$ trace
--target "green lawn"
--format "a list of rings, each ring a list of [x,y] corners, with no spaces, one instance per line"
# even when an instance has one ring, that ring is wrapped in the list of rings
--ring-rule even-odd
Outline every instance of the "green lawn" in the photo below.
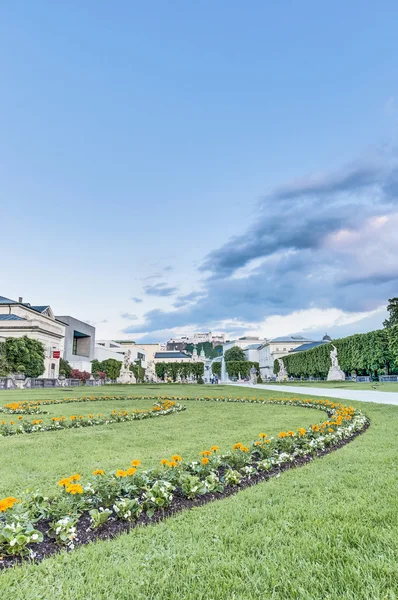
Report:
[[[281,477],[245,490],[233,497],[182,513],[159,524],[135,530],[114,540],[92,544],[68,554],[64,552],[37,565],[28,565],[0,573],[0,598],[16,600],[46,600],[52,598],[67,600],[225,600],[292,599],[319,600],[396,599],[398,595],[398,543],[397,444],[398,407],[346,401],[362,409],[372,420],[368,431],[343,448],[302,468],[283,473]],[[52,490],[58,477],[78,471],[83,475],[98,466],[108,469],[126,465],[133,458],[141,458],[144,468],[175,451],[190,459],[210,444],[219,444],[224,451],[235,441],[248,442],[261,431],[271,433],[321,420],[323,412],[295,407],[186,402],[187,412],[156,419],[67,431],[43,433],[0,439],[1,457],[0,496],[17,493],[27,486]],[[165,393],[238,395],[247,392],[236,388],[154,386],[152,393]],[[63,396],[68,394],[51,391],[0,393],[0,403],[15,399]],[[94,409],[91,403],[51,406],[59,414],[86,414]],[[251,397],[276,396],[273,391],[247,390]],[[151,401],[133,401],[134,406],[147,405]],[[132,393],[141,393],[139,386],[135,386]],[[121,391],[107,388],[106,393]]]
[[[266,385],[268,384],[277,385],[321,388],[338,389],[348,389],[371,390],[390,392],[398,392],[398,382],[383,382],[361,383],[353,382],[349,381],[339,382],[315,381],[296,381],[294,382],[268,382],[263,384]]]

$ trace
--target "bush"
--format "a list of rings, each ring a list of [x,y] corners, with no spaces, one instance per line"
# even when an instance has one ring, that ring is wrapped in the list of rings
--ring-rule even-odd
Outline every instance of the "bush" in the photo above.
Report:
[[[65,377],[70,378],[71,376],[72,369],[68,361],[62,358],[60,359],[59,368],[59,373],[60,375],[64,375]]]
[[[86,380],[90,379],[91,375],[89,372],[85,371],[81,371],[77,369],[72,369],[71,372],[71,378],[74,379],[79,379],[83,382],[88,381]]]
[[[26,376],[35,378],[43,374],[45,369],[44,361],[45,355],[44,345],[40,341],[25,337],[19,338],[7,338],[5,344],[5,355],[6,369],[8,373],[13,373],[20,372],[20,368],[23,366],[23,371]]]
[[[233,347],[226,351],[224,355],[224,358],[226,362],[233,361],[242,361],[240,362],[246,361],[246,356],[244,352],[241,348],[237,346],[233,346]]]
[[[199,376],[198,380],[197,378],[197,383],[200,384],[204,384],[204,380],[203,380],[202,376]]]

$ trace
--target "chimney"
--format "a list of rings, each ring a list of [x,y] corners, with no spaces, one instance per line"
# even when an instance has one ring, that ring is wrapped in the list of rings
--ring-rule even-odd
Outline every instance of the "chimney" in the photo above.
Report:
[[[18,300],[18,301],[21,305],[23,302],[23,297],[19,297]]]

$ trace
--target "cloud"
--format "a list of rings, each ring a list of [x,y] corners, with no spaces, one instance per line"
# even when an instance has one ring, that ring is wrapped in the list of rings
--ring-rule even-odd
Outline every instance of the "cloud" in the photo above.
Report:
[[[140,298],[136,297],[132,297],[131,300],[137,303],[141,303],[144,301]]]
[[[245,232],[235,237],[208,254],[200,269],[210,273],[201,291],[177,297],[172,310],[151,310],[145,314],[145,322],[128,331],[146,333],[190,326],[220,329],[219,323],[232,319],[238,328],[258,327],[266,319],[276,315],[284,317],[300,311],[336,309],[347,315],[355,313],[363,317],[386,303],[388,298],[398,294],[398,235],[398,168],[364,165],[347,169],[331,176],[320,177],[280,187],[262,201],[255,223]],[[154,295],[170,295],[177,290],[158,283]]]
[[[136,320],[138,319],[137,315],[136,315],[129,313],[123,313],[119,316],[121,316],[121,318],[128,320]]]
[[[167,297],[173,295],[177,291],[176,287],[169,286],[164,283],[160,283],[152,285],[148,285],[144,287],[144,292],[149,295],[161,297]]]

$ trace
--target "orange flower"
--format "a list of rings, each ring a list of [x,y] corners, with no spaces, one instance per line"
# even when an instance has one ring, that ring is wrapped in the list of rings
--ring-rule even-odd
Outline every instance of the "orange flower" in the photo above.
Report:
[[[182,457],[179,455],[176,454],[171,457],[173,462],[174,461],[177,462],[177,463],[182,461]]]
[[[135,467],[128,468],[126,472],[128,476],[131,476],[135,474],[137,470]]]
[[[176,467],[178,466],[178,462],[173,460],[169,462],[169,466],[172,467]]]
[[[213,447],[212,445],[211,449],[210,447],[211,451],[216,452],[219,450],[219,446],[214,445]]]
[[[262,442],[261,441],[257,441],[253,444],[256,446],[261,446],[262,444]]]
[[[137,459],[136,459],[132,461],[131,462],[131,466],[136,467],[137,467],[141,465],[141,461]]]
[[[208,450],[206,450],[201,452],[200,451],[200,455],[207,457],[205,456],[211,456],[212,452]]]
[[[169,465],[169,463],[168,459],[162,459],[160,462],[161,465],[164,466]]]
[[[282,439],[286,437],[287,435],[287,433],[282,431],[283,432],[280,432],[278,437]]]
[[[203,457],[201,463],[202,461],[202,465],[205,465],[209,463],[209,459],[207,457]]]
[[[260,432],[259,437],[263,439],[267,437],[267,434],[263,433],[261,433]]]
[[[75,474],[70,477],[70,481],[78,481],[82,478],[81,477],[80,475],[76,473],[77,474]]]
[[[66,487],[71,484],[71,479],[69,478],[62,478],[59,482],[58,480],[58,485],[61,487]]]
[[[97,476],[98,475],[104,475],[105,471],[101,469],[97,469],[93,471],[93,475]]]
[[[295,432],[293,431],[288,431],[287,434],[288,436],[293,437],[295,434]]]
[[[70,484],[70,485],[66,487],[66,492],[73,495],[80,494],[84,493],[83,492],[83,487],[79,484]]]
[[[17,498],[12,497],[8,497],[1,500],[0,501],[0,512],[5,512],[8,508],[12,508],[15,503],[18,502]]]
[[[243,445],[241,444],[243,443],[238,442],[240,443],[236,443],[233,447],[233,450],[237,450],[241,449]]]
[[[116,477],[126,477],[127,475],[127,471],[120,469],[119,468],[116,472]]]

